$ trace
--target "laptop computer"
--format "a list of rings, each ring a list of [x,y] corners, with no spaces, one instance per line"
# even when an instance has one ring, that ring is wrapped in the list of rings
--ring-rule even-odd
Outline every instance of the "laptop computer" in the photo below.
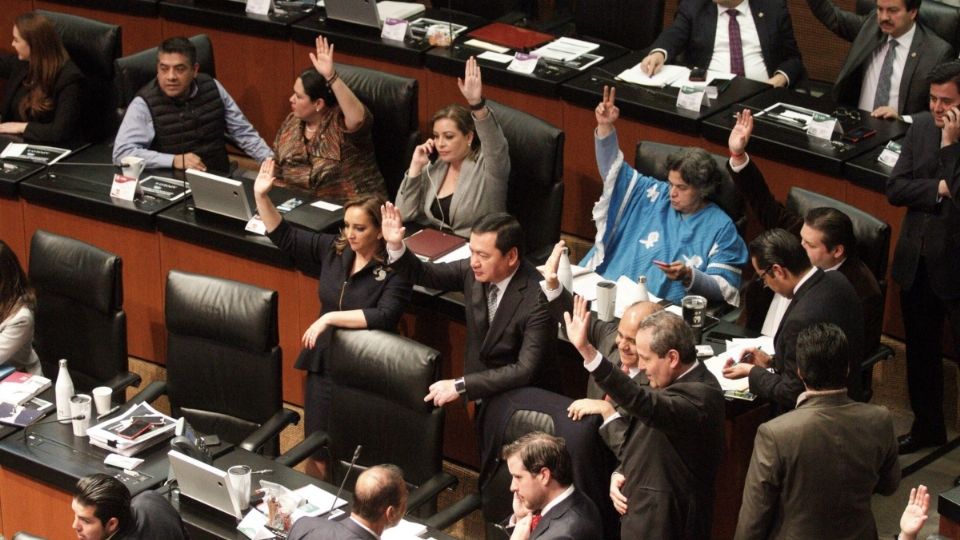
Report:
[[[195,208],[233,218],[248,221],[254,214],[255,205],[251,203],[251,190],[241,181],[193,169],[188,169],[185,174],[192,193]]]
[[[230,488],[230,483],[227,472],[171,449],[168,455],[169,461],[180,490],[181,495],[197,501],[238,519],[243,517],[238,499]]]
[[[425,11],[425,5],[416,3],[385,0],[378,3],[374,0],[325,0],[325,7],[327,18],[377,28],[382,28],[383,21],[388,18],[405,19]]]

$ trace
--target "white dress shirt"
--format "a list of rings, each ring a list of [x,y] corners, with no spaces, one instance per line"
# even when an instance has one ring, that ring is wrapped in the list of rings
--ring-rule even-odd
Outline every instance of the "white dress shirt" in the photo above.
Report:
[[[770,78],[763,57],[757,28],[748,2],[744,1],[735,8],[728,8],[717,5],[718,13],[713,53],[709,67],[709,71],[731,72],[729,29],[730,16],[727,9],[735,9],[739,14],[737,18],[740,29],[745,76],[750,79],[765,82]]]
[[[889,47],[890,38],[874,52],[868,63],[862,80],[860,98],[858,108],[862,110],[873,111],[877,88],[880,74],[885,56]],[[899,113],[899,96],[901,82],[905,66],[916,30],[916,24],[913,24],[909,30],[895,40],[899,43],[895,50],[888,105]]]

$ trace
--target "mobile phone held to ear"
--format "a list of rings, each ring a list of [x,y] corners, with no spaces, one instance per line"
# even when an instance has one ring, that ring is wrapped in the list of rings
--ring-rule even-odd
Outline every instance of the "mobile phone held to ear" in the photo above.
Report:
[[[431,163],[435,162],[439,158],[439,154],[437,149],[434,146],[429,153],[428,158]]]
[[[705,82],[706,80],[707,71],[705,68],[695,67],[690,70],[689,80],[692,82]]]

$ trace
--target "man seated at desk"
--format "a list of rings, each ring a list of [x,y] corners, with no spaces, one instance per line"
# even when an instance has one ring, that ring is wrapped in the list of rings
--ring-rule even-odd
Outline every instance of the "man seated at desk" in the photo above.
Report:
[[[615,282],[622,274],[634,280],[645,273],[650,293],[678,304],[686,294],[700,295],[712,301],[723,301],[735,306],[739,304],[741,268],[747,261],[747,249],[732,220],[721,208],[708,200],[721,183],[720,172],[713,157],[700,148],[687,148],[670,155],[667,160],[668,177],[667,182],[641,174],[626,163],[620,150],[614,124],[620,115],[615,103],[615,88],[604,88],[603,100],[596,109],[595,152],[603,187],[601,197],[592,210],[597,229],[595,245],[580,264]]]
[[[273,152],[240,110],[233,99],[219,82],[208,75],[200,73],[196,49],[187,38],[173,37],[164,41],[158,48],[157,78],[143,87],[129,105],[116,137],[113,152],[114,163],[120,165],[121,158],[133,156],[145,159],[145,168],[167,168],[208,170],[222,174],[229,173],[230,167],[225,145],[228,141],[233,142],[259,163],[273,156]]]
[[[953,47],[932,31],[916,21],[922,0],[877,0],[875,14],[860,15],[837,8],[830,0],[806,0],[812,12],[830,31],[852,44],[833,89],[833,98],[838,104],[871,112],[874,117],[894,119],[924,111],[927,107],[929,86],[927,80],[932,68],[956,56]]]
[[[408,492],[400,469],[393,465],[386,464],[372,467],[360,474],[356,481],[351,514],[347,519],[332,521],[325,515],[314,517],[305,517],[296,521],[287,536],[288,540],[379,540],[384,530],[397,525],[406,513]]]
[[[76,491],[71,505],[74,513],[73,529],[81,540],[186,540],[188,536],[179,515],[167,499],[155,491],[146,491],[132,498],[128,488],[116,478],[102,473],[98,473],[81,479],[77,484]]]
[[[686,0],[680,2],[674,22],[658,36],[651,47],[651,52],[640,62],[643,72],[651,76],[657,73],[668,60],[672,62],[683,53],[685,65],[742,76],[778,87],[791,86],[798,81],[803,73],[801,55],[793,32],[791,16],[784,0]]]

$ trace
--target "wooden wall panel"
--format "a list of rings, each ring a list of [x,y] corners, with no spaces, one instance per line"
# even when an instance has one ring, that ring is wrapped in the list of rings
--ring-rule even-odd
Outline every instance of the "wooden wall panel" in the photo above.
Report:
[[[23,217],[20,199],[9,199],[0,197],[0,237],[15,253],[22,264],[26,264],[26,249],[23,225]]]
[[[70,5],[62,3],[37,0],[34,3],[35,8],[71,14],[121,26],[122,55],[126,56],[142,50],[158,46],[162,41],[161,26],[158,18],[146,17]]]
[[[12,30],[16,17],[33,9],[33,4],[32,0],[3,0],[0,3],[0,54],[12,54],[14,51],[11,44],[12,38]]]
[[[25,531],[40,537],[54,539],[74,538],[76,534],[71,528],[74,515],[71,506],[72,496],[68,493],[0,467],[0,491],[3,495],[0,520],[4,536],[11,538],[17,531]]]

